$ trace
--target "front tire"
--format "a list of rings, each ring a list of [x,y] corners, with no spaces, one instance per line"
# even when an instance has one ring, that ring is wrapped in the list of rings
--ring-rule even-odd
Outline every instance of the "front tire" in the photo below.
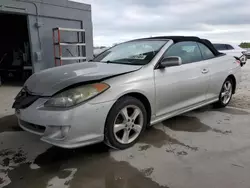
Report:
[[[232,79],[228,78],[227,78],[225,82],[224,82],[219,96],[219,100],[216,104],[215,102],[215,107],[218,108],[223,108],[227,106],[230,102],[233,94],[233,83]]]
[[[146,110],[144,106],[140,101],[133,97],[127,96],[118,100],[111,109],[107,117],[104,133],[105,134],[105,138],[104,142],[109,146],[113,148],[122,150],[130,147],[134,145],[138,140],[145,129],[147,124],[147,114]]]

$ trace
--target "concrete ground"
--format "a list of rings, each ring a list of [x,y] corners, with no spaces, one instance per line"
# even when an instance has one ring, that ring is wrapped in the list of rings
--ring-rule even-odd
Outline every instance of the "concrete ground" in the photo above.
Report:
[[[177,188],[227,188],[231,187],[244,188],[249,188],[250,184],[250,114],[250,61],[243,69],[243,80],[239,89],[228,108],[217,110],[213,109],[209,106],[165,121],[146,131],[140,142],[133,147],[123,151],[116,151],[109,149],[102,144],[96,145],[74,150],[69,150],[53,147],[40,141],[38,136],[25,132],[18,128],[16,120],[10,107],[16,94],[21,89],[17,87],[0,87],[0,187],[13,188],[17,187],[34,188],[79,188],[83,187],[92,188],[158,188],[162,187]]]

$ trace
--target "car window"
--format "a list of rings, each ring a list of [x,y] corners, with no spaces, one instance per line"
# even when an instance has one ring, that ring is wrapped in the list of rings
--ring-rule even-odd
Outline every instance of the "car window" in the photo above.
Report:
[[[203,60],[202,57],[200,50],[196,42],[180,42],[173,45],[165,52],[164,57],[175,56],[177,56],[181,58],[182,60],[182,64],[192,63],[193,62],[197,62]]]
[[[149,63],[156,55],[159,52],[163,45],[167,43],[167,41],[149,40],[135,40],[137,41],[132,41],[124,43],[119,44],[105,51],[94,58],[93,61],[99,62],[110,63],[120,64],[139,65],[145,65]]]
[[[201,43],[198,43],[203,57],[205,59],[210,59],[215,57],[215,55],[213,53],[208,47]]]
[[[234,48],[230,45],[226,44],[227,51],[228,50],[233,50]]]
[[[227,50],[227,48],[225,44],[213,44],[214,47],[219,51]]]

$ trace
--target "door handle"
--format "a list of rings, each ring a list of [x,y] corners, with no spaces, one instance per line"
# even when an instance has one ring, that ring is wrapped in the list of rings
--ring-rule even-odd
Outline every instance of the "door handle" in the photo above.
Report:
[[[202,72],[202,74],[206,74],[210,71],[207,69],[203,69]]]

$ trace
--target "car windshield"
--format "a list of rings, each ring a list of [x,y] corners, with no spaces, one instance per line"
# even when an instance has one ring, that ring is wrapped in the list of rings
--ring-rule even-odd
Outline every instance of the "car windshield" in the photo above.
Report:
[[[133,41],[120,44],[117,45],[107,50],[101,54],[96,57],[93,61],[109,63],[121,64],[138,65],[145,65],[149,63],[155,56],[167,41],[163,41],[157,40],[159,41],[153,40],[139,40],[137,41]]]

